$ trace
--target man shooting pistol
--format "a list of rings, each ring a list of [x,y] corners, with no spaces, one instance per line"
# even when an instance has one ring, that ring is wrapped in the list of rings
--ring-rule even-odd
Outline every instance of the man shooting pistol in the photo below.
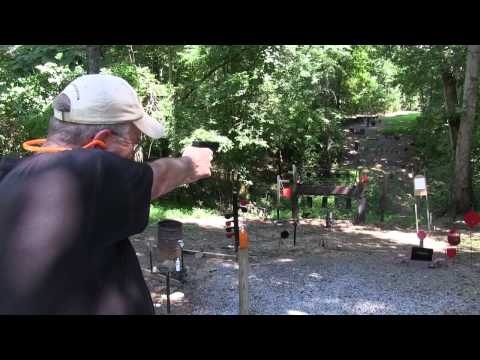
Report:
[[[154,139],[164,137],[164,129],[161,123],[145,114],[134,89],[123,79],[109,75],[85,75],[71,82],[53,102],[54,113],[50,119],[47,138],[27,141],[23,145],[26,150],[32,151],[34,155],[15,161],[0,161],[0,314],[154,314],[154,307],[135,252],[128,237],[142,232],[148,225],[150,202],[182,185],[210,177],[213,152],[209,148],[188,147],[179,158],[164,158],[148,163],[135,163],[133,159],[142,133]]]

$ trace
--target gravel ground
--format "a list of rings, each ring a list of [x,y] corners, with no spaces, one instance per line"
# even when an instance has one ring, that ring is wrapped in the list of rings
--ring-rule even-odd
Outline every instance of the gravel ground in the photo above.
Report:
[[[394,258],[387,256],[346,251],[327,251],[309,256],[279,259],[266,263],[252,264],[249,282],[252,314],[417,314],[480,313],[478,285],[480,276],[461,265],[432,269],[424,262],[401,262]],[[220,265],[213,276],[203,280],[202,286],[197,288],[195,298],[202,299],[193,303],[193,314],[238,314],[237,272],[234,267]]]
[[[429,269],[430,262],[409,261],[411,246],[419,244],[414,233],[343,224],[337,226],[335,232],[326,232],[317,224],[305,224],[299,228],[299,236],[296,248],[288,241],[280,246],[278,241],[272,241],[271,237],[282,229],[272,224],[261,224],[261,237],[251,239],[251,264],[249,280],[251,314],[476,314],[480,314],[480,252],[468,253],[468,241],[454,261],[446,260],[442,253],[446,245],[444,232],[426,239],[425,246],[435,249],[434,259],[443,259],[442,266]],[[238,269],[236,261],[188,255],[185,259],[189,275],[185,284],[174,284],[172,288],[172,314],[215,314],[232,315],[238,313]],[[223,230],[214,222],[209,226],[202,224],[185,232],[187,236],[186,243],[188,248],[228,253],[228,247],[222,242]],[[155,227],[151,228],[133,241],[156,305],[157,314],[165,314],[165,284],[163,278],[149,273],[145,240],[151,237]],[[322,248],[318,239],[325,235],[330,239],[326,248]]]

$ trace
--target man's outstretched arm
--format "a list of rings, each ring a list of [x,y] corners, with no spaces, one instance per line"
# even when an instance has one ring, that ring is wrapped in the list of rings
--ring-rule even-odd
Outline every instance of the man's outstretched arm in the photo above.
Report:
[[[153,200],[173,190],[180,185],[194,182],[207,177],[211,176],[211,162],[213,158],[213,152],[207,148],[188,147],[184,152],[180,158],[163,158],[149,163],[153,171],[153,178],[151,198]]]

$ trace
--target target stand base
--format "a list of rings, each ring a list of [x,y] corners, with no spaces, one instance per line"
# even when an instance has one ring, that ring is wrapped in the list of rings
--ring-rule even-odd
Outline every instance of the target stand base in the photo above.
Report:
[[[433,255],[433,249],[424,248],[420,247],[412,247],[411,258],[411,260],[426,261],[432,261]]]

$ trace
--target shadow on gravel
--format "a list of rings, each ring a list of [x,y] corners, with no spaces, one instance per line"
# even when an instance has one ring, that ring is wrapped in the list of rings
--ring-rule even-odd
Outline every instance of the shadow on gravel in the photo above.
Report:
[[[314,253],[316,249],[339,249],[357,251],[390,253],[394,256],[400,253],[409,256],[412,246],[418,244],[412,230],[388,228],[384,229],[374,226],[363,226],[359,228],[343,225],[334,227],[333,231],[327,229],[319,222],[312,224],[302,224],[297,227],[296,245],[293,247],[293,239],[294,227],[289,223],[285,223],[279,226],[270,222],[250,221],[248,225],[250,244],[250,250],[252,254],[275,258],[287,254],[303,254]],[[186,249],[199,251],[220,253],[234,255],[234,239],[227,238],[224,228],[213,226],[208,226],[185,222],[184,227],[184,240]],[[470,242],[468,234],[462,232],[462,242],[459,253],[464,259],[467,254],[470,261],[470,253],[475,261],[479,261],[480,251],[474,247],[470,250]],[[137,235],[136,238],[145,239],[156,241],[156,226],[149,226],[144,233]],[[433,232],[436,240],[445,238],[445,247],[449,246],[446,241],[447,230]],[[290,234],[287,239],[281,239],[281,234],[284,230]],[[425,247],[429,246],[427,238]],[[388,236],[395,237],[390,240]]]

